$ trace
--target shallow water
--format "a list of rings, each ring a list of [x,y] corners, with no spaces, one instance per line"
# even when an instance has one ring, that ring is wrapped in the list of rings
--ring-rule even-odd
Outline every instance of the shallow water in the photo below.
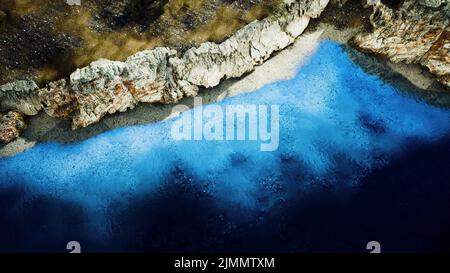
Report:
[[[40,144],[17,156],[0,160],[0,250],[27,251],[65,251],[65,243],[74,240],[80,241],[85,251],[222,251],[226,250],[279,251],[364,251],[367,241],[380,240],[386,251],[426,251],[448,249],[450,245],[449,187],[450,176],[446,163],[450,158],[450,111],[425,104],[365,73],[349,59],[343,48],[334,42],[324,41],[292,80],[277,82],[266,86],[256,92],[224,100],[220,106],[239,104],[280,105],[280,148],[273,152],[260,152],[260,143],[253,141],[173,141],[169,131],[176,119],[160,123],[113,130],[76,144],[65,145],[50,143]]]

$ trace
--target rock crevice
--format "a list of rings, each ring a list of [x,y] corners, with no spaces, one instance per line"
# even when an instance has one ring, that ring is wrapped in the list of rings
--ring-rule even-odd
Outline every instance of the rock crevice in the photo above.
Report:
[[[405,0],[397,11],[392,9],[378,1],[374,7],[374,11],[370,20],[374,30],[370,33],[364,33],[355,37],[354,42],[359,49],[365,52],[373,53],[388,57],[392,62],[418,63],[428,68],[430,72],[436,75],[439,81],[450,88],[450,29],[449,25],[450,9],[450,2],[447,0]]]

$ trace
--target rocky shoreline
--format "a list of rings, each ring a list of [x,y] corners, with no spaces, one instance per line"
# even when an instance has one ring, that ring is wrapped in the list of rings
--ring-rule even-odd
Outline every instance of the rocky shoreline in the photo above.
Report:
[[[263,63],[275,52],[285,48],[293,43],[297,37],[301,35],[309,23],[310,18],[317,18],[328,4],[328,0],[297,1],[285,0],[285,6],[280,12],[260,21],[255,21],[238,31],[221,44],[207,42],[196,48],[192,48],[179,58],[176,50],[165,47],[142,51],[130,57],[124,62],[105,60],[99,60],[84,68],[79,69],[70,75],[70,79],[64,79],[49,83],[46,87],[40,89],[33,81],[18,81],[0,86],[0,111],[13,110],[28,115],[35,115],[43,109],[50,117],[61,118],[71,118],[73,129],[81,128],[97,122],[105,115],[128,110],[140,102],[169,104],[178,102],[182,97],[196,96],[200,87],[216,87],[222,79],[236,78],[252,71],[256,65]],[[0,134],[0,138],[4,143],[8,139]]]
[[[449,25],[450,11],[450,3],[446,0],[423,0],[419,1],[411,0],[405,0],[397,10],[389,7],[381,2],[377,2],[372,15],[370,21],[374,29],[373,32],[357,35],[353,41],[357,48],[364,52],[375,53],[386,57],[395,62],[416,63],[428,68],[431,73],[437,76],[438,81],[450,88],[450,29]]]
[[[238,78],[251,72],[276,52],[289,46],[301,35],[308,25],[311,18],[318,18],[328,4],[328,0],[285,0],[285,7],[278,13],[247,25],[221,44],[205,43],[187,51],[180,57],[176,50],[165,47],[142,51],[130,57],[124,62],[105,60],[99,60],[71,74],[70,78],[49,83],[45,88],[39,88],[33,81],[19,81],[0,86],[0,110],[10,113],[2,116],[2,120],[8,120],[0,122],[0,140],[6,143],[12,141],[24,127],[22,115],[33,116],[43,111],[51,117],[72,120],[72,129],[83,128],[97,122],[108,114],[127,111],[142,102],[149,103],[166,104],[177,103],[181,98],[196,96],[200,89],[217,86],[223,79]],[[442,17],[442,12],[448,11],[449,5],[441,1],[442,9],[427,6],[428,2],[406,0],[397,13],[405,13],[405,6],[412,5],[412,11],[431,12],[428,23],[421,23],[419,30],[425,38],[415,40],[423,47],[417,47],[417,56],[412,61],[391,50],[386,41],[393,40],[401,44],[402,39],[411,38],[415,32],[409,31],[411,23],[408,18],[418,18],[407,14],[405,16],[387,15],[396,13],[386,5],[376,1],[368,1],[375,6],[371,21],[375,31],[371,33],[358,34],[353,40],[353,44],[363,51],[385,55],[395,61],[404,61],[417,62],[429,67],[431,72],[435,71],[441,81],[448,78],[450,65],[447,40],[448,17]],[[398,20],[406,20],[406,34],[394,27]],[[437,38],[428,33],[436,28],[441,29]],[[11,129],[13,125],[17,125],[13,135]],[[389,37],[383,37],[387,32]],[[393,48],[399,48],[393,43]]]

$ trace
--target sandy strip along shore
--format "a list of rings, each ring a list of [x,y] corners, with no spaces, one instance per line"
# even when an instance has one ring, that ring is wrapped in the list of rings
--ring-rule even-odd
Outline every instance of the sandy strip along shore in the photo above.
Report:
[[[203,99],[203,103],[211,103],[222,100],[227,97],[253,91],[271,82],[288,79],[294,76],[299,66],[313,53],[323,39],[330,39],[345,44],[361,29],[357,28],[350,28],[339,30],[328,24],[321,23],[312,30],[307,31],[291,46],[275,55],[261,66],[256,67],[255,71],[239,79],[227,80],[216,87],[202,90],[199,94]],[[140,104],[136,108],[123,113],[107,116],[99,122],[88,127],[74,131],[70,129],[70,121],[55,119],[42,112],[36,116],[30,117],[28,121],[28,127],[20,138],[0,148],[0,157],[12,156],[32,147],[37,143],[44,142],[72,143],[84,140],[101,133],[113,129],[128,126],[145,124],[162,121],[170,117],[174,105]],[[412,68],[393,64],[388,61],[357,52],[348,48],[351,58],[367,72],[378,76],[387,82],[396,86],[401,90],[406,90],[425,99],[431,103],[446,107],[450,106],[450,95],[439,91],[441,87],[432,80],[432,76],[419,67]],[[193,107],[193,98],[188,98],[179,102],[190,107]]]

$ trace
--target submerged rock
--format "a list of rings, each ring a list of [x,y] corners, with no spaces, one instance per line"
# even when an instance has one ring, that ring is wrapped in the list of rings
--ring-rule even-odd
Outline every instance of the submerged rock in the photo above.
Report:
[[[25,123],[23,119],[23,114],[19,112],[13,111],[11,111],[5,114],[0,113],[0,143],[8,143],[14,140],[19,137],[20,131],[24,129],[26,127]]]
[[[391,9],[380,1],[374,7],[374,12],[371,17],[371,23],[374,29],[372,33],[366,33],[356,36],[354,41],[357,47],[363,51],[382,55],[387,57],[394,62],[419,63],[429,68],[432,73],[438,76],[438,80],[450,88],[450,61],[449,50],[450,46],[449,33],[449,21],[450,3],[446,0],[423,0],[419,1],[411,0],[405,0],[398,10]]]
[[[432,73],[438,76],[438,80],[446,85],[450,88],[450,27],[447,27],[430,49],[423,57],[421,60],[421,64],[427,67],[430,71]]]

